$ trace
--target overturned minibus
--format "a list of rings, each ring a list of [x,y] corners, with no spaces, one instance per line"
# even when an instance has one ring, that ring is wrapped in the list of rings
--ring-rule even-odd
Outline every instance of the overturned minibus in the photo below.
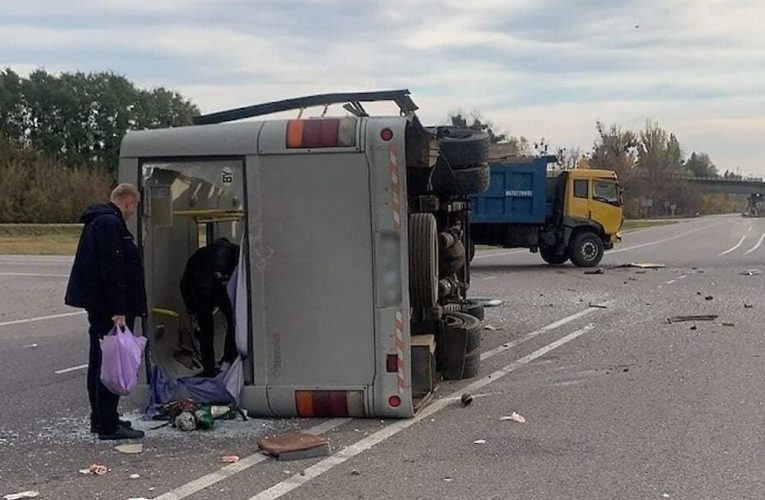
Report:
[[[146,380],[138,394],[146,401],[156,390],[157,380],[190,380],[197,376],[199,366],[193,326],[178,288],[188,259],[197,250],[223,237],[240,246],[238,267],[228,286],[235,317],[236,343],[239,356],[222,381],[242,408],[261,416],[336,416],[409,417],[428,400],[440,378],[468,378],[477,374],[480,358],[480,306],[466,299],[469,286],[469,195],[488,188],[488,137],[481,132],[444,127],[423,128],[407,90],[312,96],[258,105],[198,117],[194,126],[129,132],[122,141],[119,180],[138,185],[143,193],[142,208],[131,229],[137,234],[145,269],[150,313],[141,327],[148,340]],[[398,116],[369,116],[362,103],[389,100],[399,106]],[[293,119],[242,120],[292,110],[299,115]],[[321,117],[302,119],[303,108],[324,106]],[[345,116],[326,116],[328,106],[344,103]],[[221,353],[226,327],[216,327],[216,349]]]

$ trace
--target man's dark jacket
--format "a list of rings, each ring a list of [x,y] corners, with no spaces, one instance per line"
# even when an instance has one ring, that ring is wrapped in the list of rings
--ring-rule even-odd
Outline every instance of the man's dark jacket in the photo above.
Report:
[[[143,268],[138,247],[124,220],[120,209],[113,202],[106,205],[96,205],[89,207],[79,221],[84,224],[65,297],[65,303],[71,306],[100,311],[113,315],[132,315],[141,316],[146,314],[146,298]]]

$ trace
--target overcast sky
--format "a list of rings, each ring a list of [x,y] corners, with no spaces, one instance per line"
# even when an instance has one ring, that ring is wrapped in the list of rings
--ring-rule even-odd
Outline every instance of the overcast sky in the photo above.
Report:
[[[596,120],[637,129],[654,120],[677,135],[687,155],[694,151],[706,151],[721,170],[741,167],[743,173],[765,174],[765,2],[758,0],[396,0],[377,2],[326,0],[101,0],[61,1],[3,0],[0,22],[0,64],[23,74],[40,67],[52,72],[112,70],[145,87],[162,86],[176,89],[199,105],[203,112],[302,95],[339,91],[410,88],[424,122],[444,123],[452,110],[479,111],[504,132],[537,140],[544,136],[552,145],[592,149]]]

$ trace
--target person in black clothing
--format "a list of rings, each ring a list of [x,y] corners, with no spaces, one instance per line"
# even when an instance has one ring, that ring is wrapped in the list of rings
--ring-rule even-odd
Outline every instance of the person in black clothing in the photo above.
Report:
[[[102,358],[100,340],[116,326],[122,328],[127,326],[132,330],[135,318],[146,314],[146,297],[143,268],[138,247],[125,222],[136,213],[140,198],[140,194],[135,186],[128,184],[120,184],[111,192],[111,202],[105,205],[95,205],[88,208],[81,217],[80,221],[84,226],[79,242],[66,293],[65,301],[67,305],[86,309],[89,323],[90,349],[87,384],[91,408],[91,432],[97,433],[101,440],[132,439],[143,438],[144,432],[132,429],[129,422],[119,420],[118,415],[119,396],[108,390],[100,381]]]
[[[233,312],[226,288],[226,285],[237,265],[239,257],[239,247],[224,238],[220,238],[210,245],[198,249],[188,260],[180,285],[181,292],[186,308],[198,324],[203,371],[201,375],[205,377],[212,377],[217,374],[214,343],[215,336],[213,314],[214,310],[217,306],[225,316],[227,328],[224,346],[223,362],[233,362],[237,356]]]

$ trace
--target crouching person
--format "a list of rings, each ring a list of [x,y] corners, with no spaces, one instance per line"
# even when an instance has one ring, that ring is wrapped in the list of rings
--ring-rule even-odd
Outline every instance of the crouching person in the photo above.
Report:
[[[130,184],[120,184],[111,193],[111,202],[105,205],[95,205],[88,208],[79,220],[84,226],[79,242],[66,293],[65,303],[71,306],[84,308],[88,314],[90,344],[87,386],[91,409],[91,432],[98,434],[100,440],[136,439],[145,437],[142,431],[132,429],[130,422],[118,420],[119,396],[111,392],[100,381],[102,358],[100,340],[116,326],[133,329],[135,318],[146,315],[146,297],[143,269],[138,248],[125,222],[135,214],[140,201],[140,194],[136,187]]]

